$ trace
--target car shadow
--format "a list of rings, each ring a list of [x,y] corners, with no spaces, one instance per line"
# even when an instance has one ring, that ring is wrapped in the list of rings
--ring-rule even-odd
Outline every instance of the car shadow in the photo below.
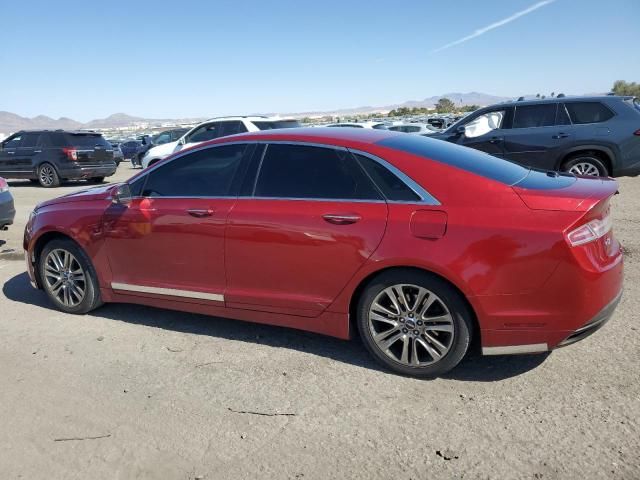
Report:
[[[262,344],[277,348],[286,348],[313,354],[360,367],[392,374],[378,365],[366,350],[359,339],[347,341],[308,332],[280,327],[233,320],[130,304],[108,304],[92,312],[87,316],[104,318],[173,331],[257,344]],[[449,380],[487,382],[499,381],[523,374],[536,368],[544,362],[548,355],[534,355],[491,357],[483,357],[476,351],[472,351],[455,369],[442,377]],[[32,289],[26,272],[17,275],[5,282],[2,289],[4,295],[10,300],[49,309],[53,309],[44,292]]]

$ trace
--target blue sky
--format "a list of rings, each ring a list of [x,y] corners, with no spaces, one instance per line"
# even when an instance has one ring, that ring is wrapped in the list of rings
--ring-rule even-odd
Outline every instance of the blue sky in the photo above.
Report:
[[[640,0],[459,0],[455,1],[329,0],[316,1],[192,0],[188,2],[122,1],[93,2],[70,0],[20,2],[10,0],[2,2],[0,14],[0,109],[24,115],[66,116],[83,121],[119,112],[154,118],[166,118],[271,112],[295,112],[398,103],[454,91],[471,91],[510,96],[552,91],[576,94],[607,91],[616,78],[639,82]]]

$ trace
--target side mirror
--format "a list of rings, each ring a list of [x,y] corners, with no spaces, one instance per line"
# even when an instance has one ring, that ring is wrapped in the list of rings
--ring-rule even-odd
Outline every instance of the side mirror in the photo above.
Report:
[[[112,194],[112,204],[126,205],[125,206],[130,204],[132,200],[132,196],[129,184],[124,183],[118,185],[113,189]]]
[[[180,146],[181,145],[185,145],[187,142],[186,137],[182,137],[179,141]]]

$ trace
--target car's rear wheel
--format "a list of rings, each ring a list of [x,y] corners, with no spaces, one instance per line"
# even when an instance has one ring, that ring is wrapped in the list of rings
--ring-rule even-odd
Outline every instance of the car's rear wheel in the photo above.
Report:
[[[39,183],[42,187],[47,188],[58,187],[60,184],[60,179],[56,170],[51,164],[47,163],[43,163],[38,169],[38,179]]]
[[[577,175],[590,176],[608,176],[608,172],[606,167],[600,158],[592,154],[586,153],[588,154],[578,154],[568,159],[563,166],[563,170]]]
[[[427,273],[408,270],[398,270],[381,274],[366,287],[360,299],[357,314],[358,327],[365,346],[378,361],[390,369],[402,374],[421,377],[434,377],[445,373],[455,367],[465,355],[470,345],[473,328],[472,315],[464,299],[451,285],[439,278]]]
[[[97,277],[89,259],[79,246],[69,239],[56,239],[46,244],[39,257],[39,272],[43,287],[48,296],[57,308],[67,313],[84,314],[96,308],[101,305]]]

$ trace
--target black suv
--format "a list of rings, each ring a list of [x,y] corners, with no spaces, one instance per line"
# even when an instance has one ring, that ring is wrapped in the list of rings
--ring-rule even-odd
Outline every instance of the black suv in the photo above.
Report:
[[[636,98],[616,96],[584,97],[568,97],[560,96],[552,99],[509,102],[482,108],[465,117],[443,132],[430,135],[429,138],[437,138],[473,148],[522,164],[543,169],[566,171],[581,175],[606,176],[637,176],[640,172],[640,106]]]
[[[15,133],[0,143],[0,176],[7,178],[28,179],[45,187],[58,187],[63,180],[87,179],[96,183],[102,182],[105,177],[113,175],[117,168],[112,147],[99,133],[91,132],[58,130],[54,131],[42,130],[44,131],[22,131]]]

